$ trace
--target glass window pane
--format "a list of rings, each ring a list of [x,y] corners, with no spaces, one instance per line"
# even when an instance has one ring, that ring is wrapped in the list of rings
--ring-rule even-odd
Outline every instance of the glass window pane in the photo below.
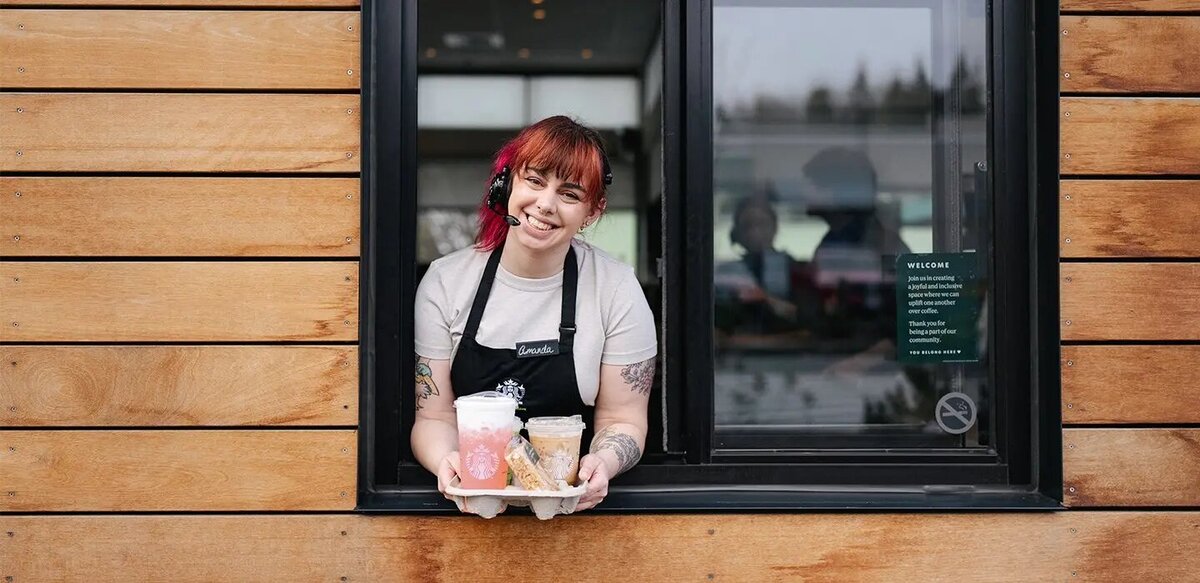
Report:
[[[990,416],[987,315],[990,245],[987,181],[987,22],[985,1],[749,2],[717,0],[713,15],[715,396],[715,448],[976,447],[989,444]],[[942,411],[948,430],[937,423],[940,397],[960,391],[978,406],[973,424],[947,410]],[[951,265],[917,275],[908,265]]]

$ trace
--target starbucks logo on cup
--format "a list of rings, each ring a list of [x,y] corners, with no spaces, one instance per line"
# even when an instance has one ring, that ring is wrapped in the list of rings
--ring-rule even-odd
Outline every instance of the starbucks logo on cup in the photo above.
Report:
[[[485,480],[494,476],[499,466],[499,458],[497,454],[487,449],[484,445],[480,444],[467,453],[465,463],[467,471],[475,478],[481,480]]]

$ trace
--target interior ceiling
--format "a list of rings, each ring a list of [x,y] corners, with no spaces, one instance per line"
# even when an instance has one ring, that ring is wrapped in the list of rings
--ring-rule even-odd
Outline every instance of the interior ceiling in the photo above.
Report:
[[[421,73],[516,73],[535,74],[552,73],[609,74],[614,73],[639,74],[660,26],[660,3],[654,0],[542,0],[539,5],[530,0],[419,0],[418,5],[418,62]],[[544,19],[534,19],[535,10],[544,10]],[[590,58],[585,58],[584,49],[590,49]]]

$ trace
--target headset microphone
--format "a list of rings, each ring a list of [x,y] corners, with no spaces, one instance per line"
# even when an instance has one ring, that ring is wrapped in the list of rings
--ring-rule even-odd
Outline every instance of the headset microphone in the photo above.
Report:
[[[501,216],[509,226],[514,227],[518,226],[520,222],[516,217],[506,212],[507,208],[502,211],[499,207],[502,205],[507,207],[509,191],[510,170],[508,166],[504,166],[493,178],[492,182],[489,189],[489,195],[487,199],[487,204],[490,210]]]

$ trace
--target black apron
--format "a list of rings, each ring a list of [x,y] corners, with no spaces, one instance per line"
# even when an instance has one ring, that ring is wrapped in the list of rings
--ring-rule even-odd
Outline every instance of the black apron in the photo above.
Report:
[[[451,381],[455,393],[461,396],[481,391],[495,390],[514,397],[520,402],[517,415],[527,422],[532,417],[581,415],[586,425],[581,442],[581,452],[585,452],[590,445],[594,429],[594,407],[585,405],[581,398],[576,375],[573,350],[578,273],[576,255],[573,247],[569,249],[564,262],[562,303],[559,336],[555,353],[549,353],[553,348],[553,340],[518,342],[516,349],[501,349],[482,346],[475,339],[490,293],[503,250],[502,244],[491,253],[476,292],[466,326],[451,367]],[[521,309],[521,306],[502,306],[501,309]]]

